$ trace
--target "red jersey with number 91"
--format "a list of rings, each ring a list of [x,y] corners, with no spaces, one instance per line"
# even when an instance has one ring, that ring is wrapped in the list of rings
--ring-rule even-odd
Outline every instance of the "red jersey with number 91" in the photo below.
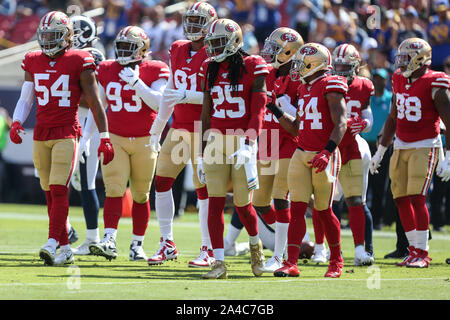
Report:
[[[300,123],[299,123],[298,146],[305,151],[319,152],[324,149],[328,142],[332,131],[334,127],[331,117],[330,110],[325,95],[331,92],[341,93],[345,95],[348,89],[346,78],[339,76],[323,75],[309,83],[300,85],[298,89],[298,104],[297,113]]]
[[[450,77],[442,72],[436,72],[428,69],[425,74],[411,83],[402,75],[400,71],[395,72],[392,79],[393,89],[395,95],[397,112],[396,131],[397,137],[404,142],[413,142],[428,139],[435,138],[440,132],[439,126],[440,118],[438,113],[434,106],[434,102],[432,98],[432,92],[433,88],[444,88],[448,89],[450,85]]]
[[[100,63],[97,68],[96,72],[98,80],[105,90],[106,99],[109,107],[107,114],[109,132],[124,137],[139,137],[148,136],[153,122],[156,117],[157,112],[146,104],[127,83],[124,82],[119,76],[120,71],[125,67],[114,60],[107,60]],[[162,78],[169,79],[169,69],[166,63],[160,61],[144,60],[139,66],[139,77],[149,88],[154,81]]]
[[[52,59],[46,55],[41,51],[33,51],[26,54],[21,66],[23,70],[30,73],[33,78],[35,95],[37,99],[36,124],[34,131],[34,139],[40,141],[78,137],[81,133],[81,129],[78,121],[78,108],[82,90],[80,83],[80,74],[87,69],[95,69],[94,59],[90,53],[83,50],[71,49],[60,55]]]
[[[171,67],[172,71],[173,85],[175,89],[184,88],[185,90],[202,91],[200,79],[198,74],[202,64],[207,58],[205,47],[203,47],[191,57],[191,41],[183,40],[178,40],[173,43],[169,51]],[[202,104],[178,104],[174,106],[174,111],[172,116],[173,120],[171,127],[175,129],[184,129],[193,132],[194,130],[194,122],[200,120],[202,107]]]
[[[227,129],[234,130],[240,129],[247,131],[250,118],[251,98],[252,92],[251,90],[254,79],[260,76],[266,76],[269,72],[265,60],[259,56],[243,56],[244,62],[245,70],[240,78],[236,92],[232,87],[228,78],[228,61],[220,63],[218,73],[213,87],[209,89],[208,81],[206,73],[210,60],[205,61],[202,66],[200,76],[205,78],[205,90],[209,90],[212,100],[212,111],[210,125],[211,129],[217,129],[226,134]]]

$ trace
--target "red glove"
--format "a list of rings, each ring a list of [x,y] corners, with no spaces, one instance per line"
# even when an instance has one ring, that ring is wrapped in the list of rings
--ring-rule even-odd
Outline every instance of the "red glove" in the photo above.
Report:
[[[20,144],[22,143],[22,139],[20,136],[20,134],[24,134],[25,133],[24,129],[20,123],[19,121],[16,121],[12,123],[10,131],[10,138],[12,142],[16,144]]]
[[[314,158],[310,161],[307,163],[311,164],[311,168],[317,168],[316,173],[318,173],[324,170],[327,166],[329,162],[329,160],[331,153],[327,150],[325,149],[321,151],[321,152],[314,156]]]
[[[362,118],[358,116],[354,118],[350,118],[348,122],[348,127],[351,131],[352,135],[355,136],[361,132],[367,126],[367,122],[362,119]]]
[[[114,151],[113,147],[109,138],[102,138],[98,149],[98,155],[99,159],[102,153],[103,155],[103,165],[107,165],[109,162],[113,160],[114,156]]]

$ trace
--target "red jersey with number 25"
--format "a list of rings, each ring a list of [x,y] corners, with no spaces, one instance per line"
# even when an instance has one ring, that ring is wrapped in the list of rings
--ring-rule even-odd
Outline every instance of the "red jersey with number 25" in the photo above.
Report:
[[[439,126],[440,118],[438,113],[434,106],[434,102],[432,99],[432,92],[433,88],[444,88],[448,89],[450,85],[450,77],[442,72],[436,72],[428,69],[424,75],[410,83],[408,79],[403,76],[399,70],[393,74],[392,82],[396,101],[397,114],[396,129],[397,138],[405,142],[413,142],[428,139],[435,138],[440,132]]]
[[[362,117],[362,108],[369,100],[372,95],[374,95],[374,87],[372,81],[363,77],[355,76],[352,81],[348,86],[348,91],[345,98],[347,107],[347,118],[356,117]],[[350,128],[348,128],[339,146],[343,166],[350,160],[355,159],[361,159],[361,154],[359,150],[358,143],[352,133]]]
[[[348,89],[346,78],[340,76],[336,76],[325,74],[315,79],[311,82],[306,84],[301,84],[298,89],[298,104],[297,113],[300,122],[299,126],[298,141],[298,146],[305,151],[319,152],[324,149],[328,142],[334,126],[331,118],[330,111],[325,95],[330,92],[334,92],[346,94]]]
[[[202,92],[201,83],[201,79],[198,74],[202,64],[207,58],[206,50],[204,46],[191,57],[191,41],[185,40],[178,40],[173,43],[169,51],[172,76],[173,80],[173,85],[175,89],[183,88],[189,90]],[[175,129],[184,129],[193,132],[194,130],[194,122],[200,120],[201,116],[202,104],[178,104],[174,106],[174,111],[172,116],[173,120],[171,127]]]
[[[78,108],[82,90],[80,83],[80,74],[84,71],[90,69],[95,70],[95,66],[94,59],[90,53],[84,50],[70,49],[63,54],[52,59],[46,55],[41,51],[33,51],[26,54],[21,66],[23,70],[30,73],[33,78],[34,84],[34,90],[37,101],[36,124],[34,131],[34,140],[40,140],[40,141],[78,137],[81,133],[81,128],[78,121]]]
[[[108,122],[109,132],[124,137],[139,137],[148,136],[153,122],[156,117],[157,112],[146,104],[127,83],[124,82],[119,76],[120,71],[125,67],[114,60],[106,60],[99,64],[96,71],[98,81],[104,87],[108,108],[107,116]],[[139,77],[149,88],[155,80],[169,78],[169,69],[166,63],[160,61],[144,60],[139,66]]]

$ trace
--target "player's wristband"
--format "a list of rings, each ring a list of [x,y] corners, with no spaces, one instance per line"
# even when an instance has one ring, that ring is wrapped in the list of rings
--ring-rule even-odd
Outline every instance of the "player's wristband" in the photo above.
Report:
[[[283,112],[284,113],[279,107],[272,103],[270,103],[266,105],[266,108],[270,110],[274,115],[277,119],[278,119],[283,116]]]
[[[329,140],[327,144],[324,149],[330,152],[331,153],[333,153],[336,148],[337,148],[337,144],[332,140]]]
[[[100,134],[100,138],[102,139],[106,139],[110,138],[109,136],[109,132],[101,132]]]

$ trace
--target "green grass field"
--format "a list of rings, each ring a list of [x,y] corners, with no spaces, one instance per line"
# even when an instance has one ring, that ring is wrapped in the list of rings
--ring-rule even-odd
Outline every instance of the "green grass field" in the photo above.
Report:
[[[229,271],[229,280],[202,280],[201,275],[206,270],[187,267],[187,262],[198,254],[200,239],[197,214],[188,213],[176,220],[174,224],[175,241],[180,253],[178,260],[168,262],[160,266],[149,267],[146,262],[129,262],[128,257],[131,235],[131,218],[121,218],[117,240],[119,258],[110,262],[101,257],[90,256],[76,257],[72,266],[46,267],[38,256],[39,249],[47,241],[48,220],[45,207],[40,206],[0,204],[0,299],[96,299],[209,300],[248,299],[252,300],[361,299],[450,299],[450,267],[444,260],[450,256],[450,233],[433,233],[430,254],[433,260],[430,268],[421,270],[395,267],[395,260],[382,260],[383,256],[395,248],[395,234],[391,228],[374,232],[374,241],[376,264],[371,267],[353,267],[353,240],[349,230],[342,230],[343,251],[345,262],[344,271],[340,279],[324,279],[324,274],[328,265],[314,265],[310,261],[299,265],[301,274],[299,278],[275,278],[270,273],[257,278],[250,272],[249,255],[226,258]],[[152,255],[158,247],[159,231],[154,211],[152,215],[144,246],[148,255]],[[72,247],[84,242],[85,226],[81,207],[71,207],[70,218],[81,239]],[[249,241],[244,230],[238,241]],[[313,234],[310,218],[308,219],[308,231]],[[266,257],[271,257],[271,251],[265,250]],[[231,216],[226,215],[226,229]],[[102,230],[103,222],[100,217],[99,224]]]

